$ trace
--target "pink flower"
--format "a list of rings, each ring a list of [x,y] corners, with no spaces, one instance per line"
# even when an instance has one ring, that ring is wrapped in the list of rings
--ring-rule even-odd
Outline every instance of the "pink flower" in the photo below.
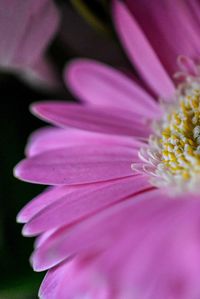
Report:
[[[1,42],[0,49],[0,66],[1,70],[14,72],[23,78],[35,84],[51,86],[57,84],[55,74],[52,67],[45,56],[45,52],[56,32],[58,27],[59,19],[58,12],[52,0],[32,0],[28,1],[20,0],[13,0],[9,1],[5,0],[0,0],[0,38]]]
[[[143,79],[145,88],[118,71],[97,62],[86,60],[75,60],[69,65],[65,74],[66,81],[74,94],[84,102],[80,104],[69,104],[62,102],[46,102],[34,104],[32,110],[34,114],[56,126],[39,130],[30,138],[26,151],[27,157],[15,168],[15,175],[22,180],[52,186],[26,206],[18,216],[18,221],[26,223],[23,230],[24,235],[39,235],[32,258],[33,267],[37,271],[50,269],[40,289],[40,297],[46,299],[69,299],[73,298],[122,299],[199,299],[200,291],[198,278],[200,274],[199,210],[200,154],[200,78],[198,60],[195,47],[192,57],[180,56],[178,60],[181,71],[175,75],[179,83],[175,84],[163,65],[134,18],[123,3],[116,1],[114,7],[114,16],[117,30],[127,53]],[[187,10],[184,15],[186,23],[191,11]],[[197,27],[193,26],[193,33],[197,33]]]

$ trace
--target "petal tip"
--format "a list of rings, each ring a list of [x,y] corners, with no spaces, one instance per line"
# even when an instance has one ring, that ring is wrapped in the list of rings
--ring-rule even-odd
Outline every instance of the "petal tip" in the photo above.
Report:
[[[77,74],[78,74],[82,71],[84,71],[84,68],[88,66],[89,65],[93,64],[95,62],[91,59],[83,58],[78,58],[76,59],[72,59],[66,66],[64,70],[64,78],[65,82],[69,88],[73,88],[74,84],[74,81],[76,84],[77,80]]]
[[[34,102],[36,103],[33,103],[29,106],[29,110],[33,115],[38,117],[39,114],[40,116],[41,104],[42,106],[41,102]]]
[[[28,223],[26,224],[25,224],[22,230],[22,235],[25,237],[33,237],[37,235],[35,234],[34,234],[30,227]]]
[[[22,230],[22,235],[26,237],[30,236],[29,230],[26,225],[25,225]]]
[[[20,162],[14,167],[13,172],[13,174],[15,178],[20,179],[21,179],[21,162]]]
[[[26,223],[26,220],[22,212],[21,211],[17,214],[16,218],[16,222],[19,223]]]
[[[29,106],[29,110],[31,113],[33,115],[43,121],[48,121],[46,117],[46,113],[48,112],[49,103],[51,106],[51,103],[47,101],[43,101],[41,102],[37,102],[33,103]],[[52,102],[53,104],[53,101]]]
[[[40,262],[40,258],[38,256],[37,252],[34,252],[31,256],[29,260],[32,267],[35,272],[40,272],[48,270],[48,267],[47,267]]]
[[[25,159],[21,161],[15,166],[14,170],[13,168],[13,173],[14,177],[20,180],[28,182],[30,181],[26,178],[27,176],[26,164],[27,160]]]
[[[32,267],[35,272],[40,272],[44,270],[42,269],[37,261],[37,258],[36,260],[34,254],[32,254],[30,258],[30,263]]]

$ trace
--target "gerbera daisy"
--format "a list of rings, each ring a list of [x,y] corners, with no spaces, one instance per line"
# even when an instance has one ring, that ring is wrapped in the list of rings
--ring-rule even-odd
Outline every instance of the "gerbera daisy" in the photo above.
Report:
[[[40,290],[40,297],[47,299],[59,298],[64,299],[72,298],[161,299],[199,299],[200,291],[198,278],[200,274],[199,241],[199,230],[200,134],[200,92],[199,69],[195,46],[191,58],[187,57],[180,44],[180,55],[178,61],[181,71],[176,73],[177,85],[169,75],[170,69],[166,69],[136,21],[122,2],[116,1],[114,7],[114,16],[117,30],[128,54],[144,80],[145,88],[118,71],[97,62],[86,60],[78,60],[71,62],[64,75],[71,91],[84,102],[76,105],[62,102],[46,102],[34,104],[31,108],[34,114],[56,126],[39,130],[30,139],[26,151],[27,157],[15,168],[15,175],[23,180],[53,186],[27,205],[19,214],[18,221],[26,223],[23,230],[24,235],[40,235],[32,258],[33,266],[36,271],[51,269],[47,275]],[[197,39],[197,29],[192,21],[189,25]],[[192,12],[188,9],[184,14],[186,24]],[[185,8],[181,1],[175,11]],[[171,15],[171,7],[165,13]]]

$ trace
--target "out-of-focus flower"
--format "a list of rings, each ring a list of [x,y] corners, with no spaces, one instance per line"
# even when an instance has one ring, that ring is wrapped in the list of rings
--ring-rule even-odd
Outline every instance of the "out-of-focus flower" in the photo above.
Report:
[[[47,274],[40,291],[41,298],[50,299],[82,298],[151,299],[198,299],[200,295],[198,279],[200,273],[199,238],[199,228],[200,136],[200,79],[198,60],[195,47],[192,59],[186,56],[179,56],[178,61],[181,71],[176,74],[179,84],[175,85],[135,20],[122,2],[116,1],[114,7],[114,14],[117,31],[130,58],[140,73],[149,92],[128,77],[113,69],[97,62],[86,60],[78,60],[71,63],[67,69],[65,76],[69,86],[74,94],[84,102],[83,104],[67,104],[63,102],[45,102],[32,105],[33,113],[58,127],[39,130],[31,137],[26,152],[27,158],[16,167],[14,174],[22,180],[53,186],[23,208],[18,217],[18,221],[26,223],[23,231],[25,235],[41,235],[37,241],[32,260],[35,270],[39,271],[54,268]],[[77,256],[69,265],[68,260]],[[78,280],[72,278],[79,274]]]
[[[5,0],[0,0],[0,67],[0,71],[13,72],[33,84],[52,87],[53,86],[57,86],[57,78],[53,69],[53,67],[45,55],[45,52],[56,32],[58,28],[59,20],[59,16],[58,11],[52,0],[13,0],[9,1]]]

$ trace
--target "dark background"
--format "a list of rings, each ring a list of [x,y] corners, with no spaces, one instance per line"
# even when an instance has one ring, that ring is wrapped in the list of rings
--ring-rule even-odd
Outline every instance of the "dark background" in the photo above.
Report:
[[[32,87],[11,74],[0,73],[0,97],[1,101],[0,118],[0,136],[1,140],[0,155],[0,206],[0,299],[32,299],[37,298],[37,292],[44,273],[34,273],[29,264],[29,257],[33,248],[33,239],[25,238],[21,236],[21,225],[16,223],[16,215],[23,206],[44,188],[41,186],[24,183],[14,178],[12,172],[13,168],[24,156],[24,149],[28,137],[32,131],[44,125],[41,121],[32,116],[29,111],[29,106],[32,102],[44,99],[55,99],[72,100],[72,96],[69,94],[62,81],[62,72],[65,64],[73,57],[77,57],[82,56],[100,60],[121,68],[128,65],[127,61],[119,45],[113,29],[110,13],[109,1],[93,1],[83,1],[85,6],[90,14],[86,15],[81,15],[79,8],[76,4],[82,1],[57,1],[63,17],[59,31],[53,42],[50,46],[47,54],[54,62],[63,85],[62,89],[55,91],[44,91],[36,87]]]

